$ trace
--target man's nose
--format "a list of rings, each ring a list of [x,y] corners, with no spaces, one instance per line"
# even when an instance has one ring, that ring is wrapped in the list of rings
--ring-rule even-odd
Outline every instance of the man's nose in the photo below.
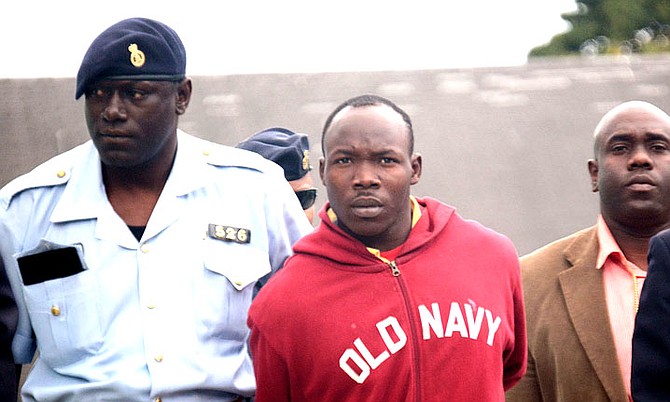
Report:
[[[103,110],[102,115],[103,119],[108,121],[112,121],[126,118],[126,111],[124,102],[118,91],[113,91],[115,92],[111,93],[107,100],[107,104]]]
[[[381,182],[377,169],[372,163],[368,162],[364,162],[357,165],[355,169],[354,176],[354,186],[362,188],[376,188],[380,186]]]
[[[651,168],[653,161],[646,147],[639,146],[634,148],[630,156],[628,163],[628,168],[632,170],[633,169],[645,168],[646,169]]]

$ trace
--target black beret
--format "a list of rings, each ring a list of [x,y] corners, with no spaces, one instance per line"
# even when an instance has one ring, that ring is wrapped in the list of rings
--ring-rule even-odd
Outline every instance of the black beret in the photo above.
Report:
[[[91,44],[84,57],[77,76],[76,92],[75,99],[79,98],[92,83],[104,79],[151,80],[172,81],[179,81],[185,77],[186,55],[184,46],[176,32],[165,24],[154,20],[143,18],[129,18],[121,21],[113,25],[100,34]]]
[[[311,170],[311,166],[309,160],[309,143],[307,134],[296,133],[284,128],[276,127],[262,130],[236,145],[236,147],[255,152],[267,159],[276,163],[283,168],[285,177],[287,181],[293,181],[301,178]]]

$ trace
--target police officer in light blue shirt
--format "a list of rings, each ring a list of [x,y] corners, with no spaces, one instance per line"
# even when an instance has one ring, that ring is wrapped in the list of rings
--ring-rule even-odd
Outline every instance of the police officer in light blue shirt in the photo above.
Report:
[[[255,383],[247,345],[246,316],[257,280],[280,269],[294,242],[312,229],[280,167],[254,153],[201,140],[177,129],[178,117],[186,111],[191,95],[191,80],[185,76],[186,55],[181,40],[171,28],[154,20],[135,18],[118,22],[96,37],[85,55],[77,77],[76,98],[85,95],[85,114],[91,140],[50,160],[0,189],[0,260],[7,273],[18,306],[19,320],[12,347],[16,363],[28,364],[36,352],[40,353],[21,391],[23,401],[235,401],[254,395]]]

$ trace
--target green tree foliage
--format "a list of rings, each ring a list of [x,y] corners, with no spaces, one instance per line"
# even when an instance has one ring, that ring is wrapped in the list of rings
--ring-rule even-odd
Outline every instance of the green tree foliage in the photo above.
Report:
[[[577,2],[577,11],[560,15],[572,26],[567,32],[554,36],[549,43],[531,50],[529,57],[577,54],[593,55],[598,54],[618,54],[664,52],[670,52],[670,0],[583,0]]]

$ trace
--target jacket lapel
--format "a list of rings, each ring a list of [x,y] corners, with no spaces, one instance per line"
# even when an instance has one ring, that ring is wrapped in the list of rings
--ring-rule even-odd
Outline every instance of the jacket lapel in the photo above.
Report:
[[[612,401],[628,401],[620,397],[626,394],[613,340],[606,302],[602,272],[595,267],[598,248],[597,231],[595,227],[576,240],[565,250],[565,257],[573,267],[559,274],[559,280],[569,314],[578,337],[593,367],[605,390]]]

